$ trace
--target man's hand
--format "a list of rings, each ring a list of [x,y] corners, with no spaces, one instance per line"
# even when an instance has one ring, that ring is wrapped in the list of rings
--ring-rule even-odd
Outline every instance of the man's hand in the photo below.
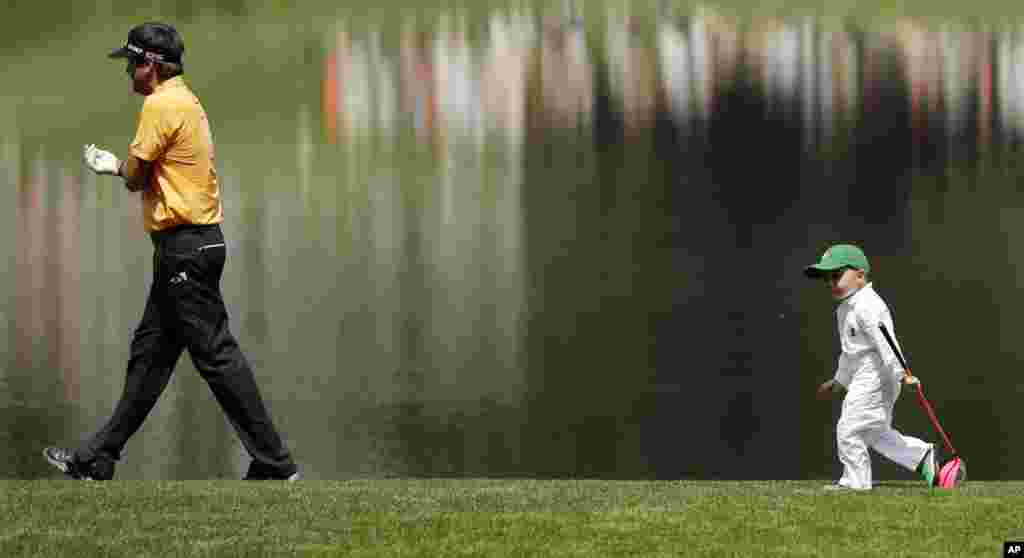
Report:
[[[903,382],[907,385],[915,385],[920,384],[920,380],[916,376],[905,374],[903,377]]]
[[[84,146],[84,153],[83,153],[85,164],[96,173],[102,175],[119,175],[120,162],[115,155],[107,151],[98,148],[92,144]]]
[[[830,398],[835,388],[836,381],[833,378],[824,382],[818,387],[816,396],[820,400],[826,400]]]

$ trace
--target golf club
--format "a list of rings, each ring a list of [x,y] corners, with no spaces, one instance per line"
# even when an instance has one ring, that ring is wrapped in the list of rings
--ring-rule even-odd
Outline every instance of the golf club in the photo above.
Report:
[[[931,405],[925,396],[920,381],[916,381],[916,385],[919,402],[928,415],[933,425],[943,438],[946,448],[952,456],[950,460],[941,467],[937,481],[937,485],[946,488],[953,488],[957,483],[966,479],[966,466],[951,442],[950,438],[942,427]],[[902,366],[907,377],[913,377],[912,372],[885,325],[881,322],[879,326],[883,335]]]

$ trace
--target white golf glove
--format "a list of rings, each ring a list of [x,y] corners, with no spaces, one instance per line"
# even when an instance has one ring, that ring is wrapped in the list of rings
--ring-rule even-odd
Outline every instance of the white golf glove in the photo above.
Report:
[[[120,162],[115,155],[107,151],[98,148],[92,144],[84,146],[84,160],[86,165],[97,174],[104,175],[119,175]]]

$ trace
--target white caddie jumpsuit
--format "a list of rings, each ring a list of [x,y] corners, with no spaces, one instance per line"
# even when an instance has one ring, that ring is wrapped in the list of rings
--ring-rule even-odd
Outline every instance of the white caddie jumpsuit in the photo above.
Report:
[[[901,434],[891,427],[893,409],[900,392],[903,369],[879,328],[879,323],[884,323],[897,345],[893,323],[888,307],[870,283],[839,304],[836,314],[842,349],[834,379],[847,389],[836,433],[839,459],[845,468],[839,484],[850,488],[866,490],[872,488],[872,471],[869,447],[898,464],[910,470],[915,469],[931,446],[922,440]]]

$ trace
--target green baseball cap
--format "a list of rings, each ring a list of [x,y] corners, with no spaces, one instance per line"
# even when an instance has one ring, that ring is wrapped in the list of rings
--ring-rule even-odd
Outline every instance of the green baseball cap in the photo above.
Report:
[[[837,270],[846,267],[863,270],[869,273],[870,267],[867,258],[862,250],[856,246],[847,244],[838,244],[830,247],[822,256],[818,263],[806,267],[803,272],[807,277],[816,278],[829,271]]]

